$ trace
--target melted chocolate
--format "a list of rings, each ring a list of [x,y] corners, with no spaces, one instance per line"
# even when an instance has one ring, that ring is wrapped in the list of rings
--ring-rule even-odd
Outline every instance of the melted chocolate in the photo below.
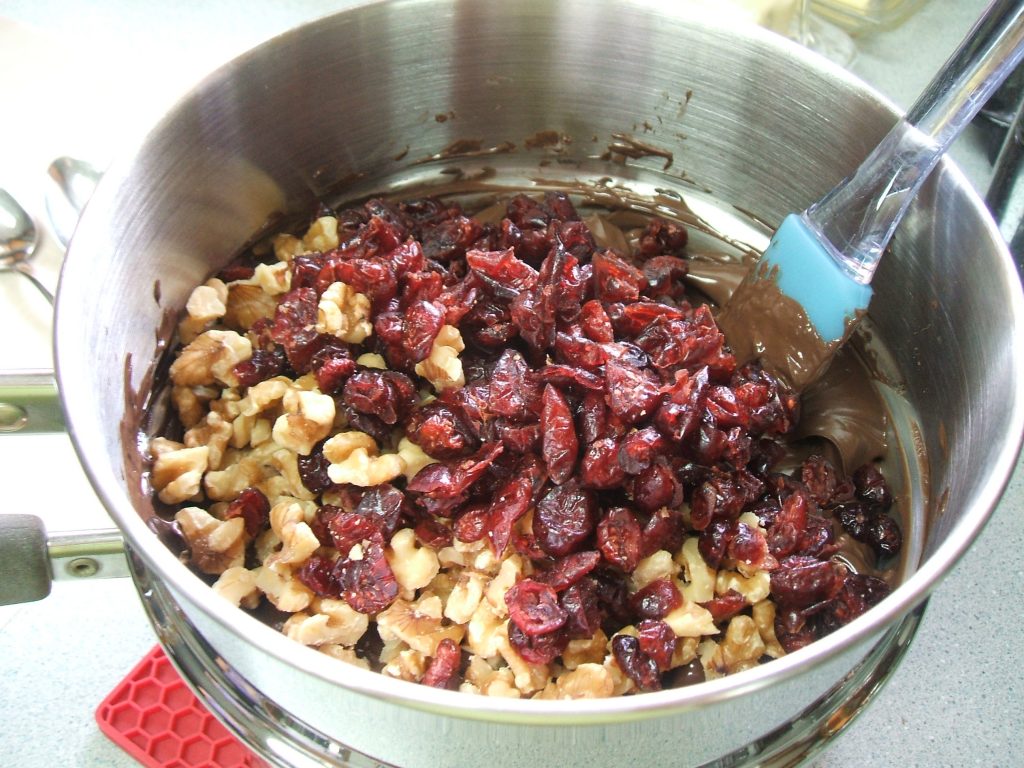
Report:
[[[756,266],[739,285],[732,297],[719,312],[716,319],[740,363],[760,358],[763,367],[782,380],[794,391],[801,392],[823,373],[841,342],[826,344],[814,328],[801,305],[780,291],[775,274],[776,269],[762,263]]]

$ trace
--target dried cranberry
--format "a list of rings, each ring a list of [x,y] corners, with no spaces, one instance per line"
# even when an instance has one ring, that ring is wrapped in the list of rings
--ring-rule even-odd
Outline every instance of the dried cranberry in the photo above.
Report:
[[[344,403],[359,412],[376,417],[388,425],[394,425],[412,408],[416,398],[416,388],[410,378],[404,374],[395,371],[363,370],[353,375],[345,384],[342,395]]]
[[[559,484],[563,483],[571,477],[578,457],[579,445],[571,412],[565,398],[557,388],[549,384],[543,390],[541,418],[542,438],[542,454],[546,463],[549,476],[554,483]]]
[[[714,621],[719,624],[730,619],[746,607],[746,600],[744,596],[734,589],[730,589],[724,594],[699,604],[710,612]]]
[[[561,363],[572,366],[581,367],[590,371],[599,371],[609,358],[609,354],[604,345],[590,340],[584,336],[559,330],[555,335],[554,340],[556,359]]]
[[[810,499],[803,491],[790,494],[782,503],[782,507],[768,531],[768,543],[771,554],[778,558],[786,557],[799,551],[804,532],[806,530],[809,511]]]
[[[682,500],[682,488],[671,468],[663,457],[658,457],[656,462],[639,473],[632,479],[630,490],[634,505],[641,510],[647,512],[654,512],[666,506],[678,506]]]
[[[648,284],[647,293],[654,296],[668,296],[675,299],[682,299],[685,295],[685,286],[684,279],[688,273],[688,262],[678,257],[665,255],[652,257],[643,263],[643,276]]]
[[[506,591],[504,598],[510,617],[524,633],[532,637],[553,632],[563,626],[567,619],[567,613],[559,604],[557,595],[552,587],[531,579],[523,579],[515,584]]]
[[[500,486],[495,492],[489,509],[487,525],[487,536],[493,552],[500,556],[504,551],[509,541],[514,523],[520,519],[529,509],[533,501],[534,487],[538,480],[536,462],[530,457],[526,457],[517,467],[517,472]]]
[[[536,354],[544,353],[551,347],[555,340],[556,329],[555,324],[555,307],[550,291],[541,286],[536,287],[521,292],[513,299],[510,307],[511,317],[518,330],[521,337]]]
[[[857,496],[865,501],[878,505],[884,510],[889,508],[893,502],[893,495],[883,475],[875,464],[865,464],[855,471],[852,478],[855,486]]]
[[[434,341],[445,322],[445,312],[439,303],[423,300],[418,300],[405,309],[402,331],[402,343],[407,360],[411,363],[419,363],[430,355]]]
[[[367,489],[353,512],[371,519],[376,524],[385,540],[390,540],[400,526],[403,516],[406,512],[406,501],[404,493],[390,484],[385,483]]]
[[[283,349],[275,348],[270,350],[255,349],[250,358],[235,365],[233,371],[241,386],[248,387],[254,386],[260,382],[281,374],[287,363]]]
[[[357,511],[349,512],[339,510],[328,517],[327,527],[334,546],[343,557],[347,555],[354,546],[370,539],[382,537],[381,527],[375,518]]]
[[[491,289],[497,296],[510,300],[523,291],[531,288],[537,283],[538,273],[533,267],[517,258],[513,249],[509,248],[502,251],[485,252],[476,250],[470,251],[466,254],[466,263]]]
[[[566,611],[567,617],[563,630],[568,639],[575,639],[592,638],[596,632],[600,629],[603,615],[599,602],[596,589],[592,580],[583,579],[568,586],[559,596],[560,605]]]
[[[647,619],[640,622],[637,627],[639,646],[640,651],[654,661],[660,671],[667,671],[670,667],[677,643],[677,636],[670,626],[663,621]]]
[[[593,341],[598,342],[614,342],[614,333],[611,321],[601,303],[596,300],[591,300],[584,303],[581,308],[580,324],[585,335]]]
[[[426,466],[418,472],[406,486],[406,490],[421,495],[416,501],[429,511],[436,512],[457,508],[462,503],[469,488],[481,477],[488,467],[503,451],[501,444],[486,443],[472,456],[453,462],[438,462]]]
[[[488,516],[488,506],[484,504],[477,504],[464,509],[454,523],[454,535],[461,542],[469,543],[480,541],[486,535]]]
[[[688,240],[688,232],[684,225],[657,217],[652,217],[648,222],[639,238],[638,249],[641,254],[647,256],[658,254],[680,254],[685,250]]]
[[[801,481],[807,488],[817,504],[822,505],[828,503],[833,496],[839,481],[837,472],[831,463],[819,455],[813,455],[805,459],[801,466]]]
[[[580,436],[582,444],[589,445],[600,438],[606,437],[607,415],[607,406],[604,400],[603,383],[600,391],[587,391],[583,398],[580,408],[579,418]]]
[[[640,641],[635,637],[628,635],[616,635],[612,640],[612,651],[616,662],[619,667],[636,685],[642,691],[655,691],[661,689],[659,669],[657,662],[641,650]]]
[[[439,223],[423,232],[423,251],[427,258],[445,262],[460,258],[466,255],[466,249],[472,245],[483,233],[481,225],[473,219],[461,215]]]
[[[311,359],[311,367],[317,381],[318,388],[325,394],[333,394],[343,387],[347,379],[356,372],[357,365],[346,349],[333,345],[325,345],[314,354]]]
[[[303,485],[312,493],[317,494],[329,488],[332,484],[327,471],[330,464],[322,452],[322,443],[319,443],[309,455],[297,455],[298,472]]]
[[[607,401],[611,412],[631,424],[653,412],[660,399],[660,387],[657,379],[651,372],[610,359],[605,368]]]
[[[844,625],[857,618],[870,608],[876,605],[891,593],[891,589],[888,584],[879,578],[864,574],[850,574],[844,583],[843,588],[830,604],[830,610],[840,626]]]
[[[510,619],[508,625],[509,643],[526,662],[533,664],[542,665],[550,663],[555,659],[565,650],[569,638],[564,631],[558,630],[549,633],[532,636],[524,632],[515,621]]]
[[[676,553],[682,545],[685,535],[684,521],[681,511],[677,508],[662,507],[651,514],[642,532],[641,547],[641,558],[647,557],[660,550]]]
[[[594,551],[585,551],[568,555],[557,560],[544,570],[538,571],[534,574],[535,579],[552,587],[556,592],[560,592],[578,581],[588,574],[599,564],[601,557],[599,553]]]
[[[357,612],[372,615],[386,609],[398,596],[399,588],[393,572],[384,555],[384,549],[378,535],[377,540],[368,541],[364,543],[361,559],[341,559],[335,566],[335,574],[341,589],[341,597]]]
[[[455,458],[471,452],[477,447],[477,441],[472,434],[471,429],[457,409],[441,401],[436,400],[416,407],[411,413],[405,424],[406,436],[418,445],[431,457],[441,459]]]
[[[686,440],[693,434],[700,422],[703,410],[704,397],[708,387],[709,375],[706,366],[692,374],[685,371],[676,371],[673,383],[662,390],[666,395],[654,415],[654,424],[662,434],[680,443]]]
[[[259,534],[268,523],[270,507],[269,501],[262,491],[254,487],[250,487],[243,490],[234,500],[230,502],[224,516],[225,520],[240,516],[244,519],[246,535],[253,537]]]
[[[444,689],[455,689],[458,684],[458,675],[461,664],[461,649],[451,638],[443,638],[438,644],[421,681],[423,685]]]
[[[878,557],[889,557],[897,555],[902,547],[902,533],[896,521],[887,516],[881,515],[869,524],[867,535],[867,541]]]
[[[700,534],[698,541],[698,548],[703,559],[713,569],[719,569],[726,556],[727,549],[735,530],[731,521],[721,518],[712,521]]]
[[[655,301],[643,299],[630,304],[618,304],[610,305],[610,317],[616,333],[623,337],[635,338],[658,319],[681,320],[686,316],[682,309]]]
[[[318,298],[317,291],[309,287],[293,289],[279,299],[270,333],[272,339],[283,346],[290,365],[298,373],[308,372],[311,358],[318,348],[319,335],[316,330]]]
[[[341,597],[341,587],[334,569],[335,563],[328,558],[313,554],[301,567],[297,573],[298,579],[319,597],[325,597],[335,599]]]
[[[807,556],[792,556],[781,561],[778,569],[771,573],[771,592],[780,606],[787,608],[803,608],[833,598],[841,590],[847,574],[846,569],[841,565]]]
[[[769,552],[767,540],[760,530],[743,522],[737,521],[732,526],[731,535],[727,546],[726,555],[732,560],[745,565],[750,569],[761,570],[771,570],[776,566],[776,562]]]
[[[634,302],[638,300],[641,290],[647,286],[643,275],[638,269],[610,251],[598,251],[592,258],[594,273],[594,287],[598,298],[604,302]]]
[[[668,452],[672,447],[671,443],[660,433],[652,427],[646,427],[630,433],[625,437],[620,448],[618,460],[626,474],[634,475],[651,466],[656,456]]]
[[[583,486],[598,489],[607,489],[620,486],[626,476],[618,460],[619,448],[619,442],[612,438],[604,438],[593,442],[585,451],[582,459],[580,473],[580,481]]]
[[[606,561],[628,573],[633,571],[639,563],[642,532],[635,516],[628,508],[617,507],[609,510],[597,525],[597,541],[598,547]]]
[[[489,394],[489,407],[493,413],[515,419],[520,420],[539,409],[540,395],[538,388],[527,379],[528,366],[521,354],[513,350],[506,350],[496,362],[491,376]]]
[[[538,370],[531,372],[531,379],[538,384],[556,384],[560,386],[575,387],[581,390],[601,392],[604,390],[604,379],[584,369],[566,365],[548,364]]]
[[[428,517],[419,521],[414,528],[415,537],[422,545],[437,551],[452,544],[454,537],[453,530],[436,518]]]
[[[708,479],[695,489],[691,502],[691,524],[697,531],[704,530],[713,519],[718,518],[735,519],[740,515],[744,507],[758,497],[763,489],[763,483],[744,469],[729,473],[715,470]]]
[[[594,493],[579,486],[574,480],[552,488],[536,505],[533,520],[533,531],[542,550],[554,556],[563,556],[580,549],[594,532],[597,509]]]
[[[668,578],[661,578],[651,582],[632,595],[630,599],[632,607],[638,616],[643,619],[661,619],[683,604],[683,598],[674,582]]]

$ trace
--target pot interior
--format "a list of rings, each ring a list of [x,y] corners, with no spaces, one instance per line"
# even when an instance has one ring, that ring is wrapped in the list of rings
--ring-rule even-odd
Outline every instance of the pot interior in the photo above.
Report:
[[[662,4],[581,0],[523,3],[401,0],[368,4],[287,33],[220,69],[177,105],[103,180],[79,227],[61,280],[56,329],[58,372],[73,439],[99,494],[138,552],[157,573],[223,625],[251,631],[159,542],[146,523],[153,509],[139,489],[144,469],[138,458],[139,410],[153,381],[151,364],[164,351],[170,326],[193,289],[272,222],[311,211],[317,199],[351,199],[439,181],[629,185],[691,196],[764,233],[790,211],[801,210],[850,172],[896,120],[892,108],[858,81],[822,59],[759,30],[731,30]],[[1022,419],[1022,298],[1017,275],[994,226],[959,171],[944,161],[915,201],[875,279],[869,326],[885,351],[892,392],[908,404],[900,428],[909,481],[920,489],[916,551],[903,586],[879,608],[778,671],[786,675],[876,631],[920,601],[975,536],[998,498],[1019,448]],[[390,697],[409,698],[408,688],[383,679],[374,685]],[[348,685],[331,663],[315,672]]]

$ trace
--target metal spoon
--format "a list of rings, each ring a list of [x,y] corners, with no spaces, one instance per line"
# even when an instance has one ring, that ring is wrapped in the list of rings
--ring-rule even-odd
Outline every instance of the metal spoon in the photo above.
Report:
[[[26,276],[39,290],[50,303],[54,303],[54,293],[36,275],[29,262],[35,251],[38,240],[37,230],[31,217],[9,193],[0,188],[0,271],[16,271]]]
[[[45,197],[47,211],[56,234],[61,243],[67,247],[85,205],[91,197],[102,174],[97,168],[85,161],[70,157],[64,156],[56,159],[49,166],[47,172],[54,184],[48,186]]]

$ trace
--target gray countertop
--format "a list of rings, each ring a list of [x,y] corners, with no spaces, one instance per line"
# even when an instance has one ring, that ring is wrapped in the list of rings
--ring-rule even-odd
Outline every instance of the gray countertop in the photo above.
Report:
[[[44,170],[52,158],[67,153],[104,165],[126,139],[146,127],[179,92],[222,61],[283,29],[346,4],[310,0],[138,3],[127,0],[0,0],[0,103],[5,107],[0,129],[0,183],[44,222]],[[1008,490],[979,540],[936,591],[908,655],[876,700],[813,765],[817,768],[864,766],[1017,766],[1024,763],[1024,667],[1019,662],[1024,624],[1018,607],[1024,580],[1024,471],[1020,462]],[[125,580],[77,584],[57,583],[50,597],[37,603],[0,609],[0,764],[37,768],[52,766],[126,768],[136,763],[101,734],[92,718],[96,707],[155,642],[131,584]],[[109,526],[111,522],[91,491],[65,435],[3,437],[0,441],[0,511],[40,513],[51,531]],[[850,68],[903,107],[910,103],[983,8],[984,0],[932,0],[900,28],[858,39],[858,55]],[[28,282],[14,275],[0,275],[0,365],[4,367],[50,367],[50,311]],[[976,135],[968,134],[954,147],[953,156],[981,191],[991,171]],[[55,270],[60,253],[47,231],[39,266]]]

